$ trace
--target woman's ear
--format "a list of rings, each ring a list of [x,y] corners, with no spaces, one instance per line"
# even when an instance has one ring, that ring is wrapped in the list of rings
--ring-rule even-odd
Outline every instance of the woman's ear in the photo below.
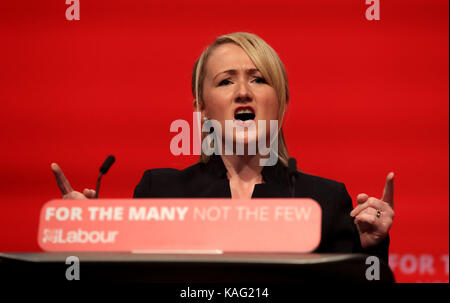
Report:
[[[204,104],[203,106],[201,102],[197,102],[196,99],[193,99],[193,107],[195,111],[200,111],[204,109]]]
[[[196,111],[200,112],[202,117],[206,117],[207,115],[205,110],[205,106],[200,103],[200,101],[197,105],[197,102],[194,98],[193,103],[193,110]]]

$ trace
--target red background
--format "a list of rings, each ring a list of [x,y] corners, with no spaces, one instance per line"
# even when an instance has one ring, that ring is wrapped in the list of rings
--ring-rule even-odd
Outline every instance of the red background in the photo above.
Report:
[[[403,267],[393,267],[398,281],[449,281],[441,255],[448,260],[449,242],[449,2],[442,0],[381,0],[381,21],[368,21],[365,17],[365,0],[309,0],[209,1],[81,0],[81,21],[66,21],[64,0],[34,1],[0,1],[0,140],[1,195],[0,214],[0,251],[39,251],[37,236],[39,210],[46,201],[60,196],[50,169],[50,162],[59,163],[75,189],[94,188],[99,167],[108,154],[115,154],[117,161],[103,180],[101,196],[105,198],[129,198],[146,168],[166,167],[183,168],[196,161],[196,156],[172,156],[168,145],[174,134],[169,132],[170,123],[177,119],[192,120],[192,97],[190,91],[191,67],[203,49],[218,35],[236,31],[250,31],[262,37],[277,50],[287,69],[292,95],[285,123],[285,132],[290,153],[297,158],[301,171],[345,182],[353,200],[361,192],[380,198],[388,171],[395,171],[395,218],[391,233],[391,255],[404,260]],[[433,258],[433,271],[422,270],[418,262],[427,254]]]

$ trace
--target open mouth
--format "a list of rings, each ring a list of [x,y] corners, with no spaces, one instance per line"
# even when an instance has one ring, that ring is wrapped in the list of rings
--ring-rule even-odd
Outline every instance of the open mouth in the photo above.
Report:
[[[235,120],[239,120],[243,121],[254,120],[255,118],[255,114],[253,108],[249,107],[238,107],[235,111],[234,116]]]

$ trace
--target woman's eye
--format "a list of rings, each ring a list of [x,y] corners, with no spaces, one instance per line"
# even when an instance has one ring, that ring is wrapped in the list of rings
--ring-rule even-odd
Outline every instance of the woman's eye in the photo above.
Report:
[[[267,84],[267,81],[262,77],[257,77],[253,80],[257,83],[264,84]]]
[[[218,85],[221,86],[228,85],[232,82],[227,79],[223,79],[225,80],[220,81]]]

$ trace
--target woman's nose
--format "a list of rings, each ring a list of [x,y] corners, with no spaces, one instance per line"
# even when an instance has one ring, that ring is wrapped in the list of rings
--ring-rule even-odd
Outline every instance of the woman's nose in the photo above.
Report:
[[[253,100],[253,94],[251,90],[251,89],[247,83],[241,83],[237,85],[237,90],[235,100],[237,102],[249,102]]]

